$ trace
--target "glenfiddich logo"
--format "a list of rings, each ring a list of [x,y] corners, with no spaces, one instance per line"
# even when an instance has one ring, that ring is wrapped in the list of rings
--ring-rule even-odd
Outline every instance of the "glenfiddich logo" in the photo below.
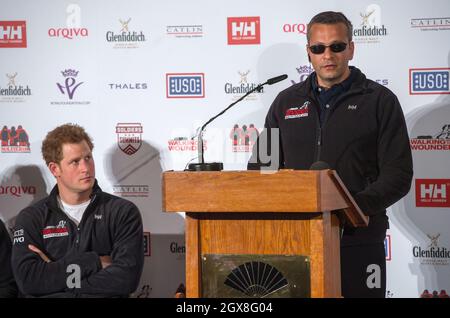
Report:
[[[114,44],[113,48],[122,49],[138,48],[140,42],[145,42],[146,38],[145,34],[141,31],[130,30],[130,23],[132,20],[131,18],[123,19],[117,19],[120,24],[119,33],[115,33],[112,31],[108,31],[106,34],[106,41]]]
[[[237,85],[233,85],[233,83],[229,82],[225,84],[224,89],[225,93],[229,95],[234,95],[232,100],[236,100],[242,97],[246,93],[258,86],[258,84],[254,83],[249,83],[248,78],[250,70],[243,71],[238,71],[237,73],[239,76],[239,81]],[[256,91],[248,96],[247,96],[245,100],[256,100],[256,93],[264,93],[264,87],[260,91]]]
[[[142,138],[143,128],[140,123],[118,123],[116,127],[116,131],[118,140],[118,146],[124,153],[128,155],[132,155],[137,152],[140,148],[142,143]]]
[[[353,34],[356,43],[378,43],[382,37],[387,35],[387,28],[382,24],[381,19],[381,11],[380,6],[375,4],[370,4],[364,12],[360,12],[361,21],[360,28],[356,28],[353,30]]]
[[[438,241],[441,235],[440,232],[436,234],[427,234],[429,241],[425,248],[419,245],[413,246],[413,257],[419,259],[421,264],[428,265],[445,265],[445,266],[449,265],[450,256],[450,252],[447,247],[440,246]]]
[[[32,92],[29,86],[17,85],[21,83],[17,80],[18,74],[16,71],[11,73],[6,73],[5,75],[7,79],[7,84],[5,88],[0,85],[0,102],[14,103],[23,102],[25,101],[25,96],[31,96]]]

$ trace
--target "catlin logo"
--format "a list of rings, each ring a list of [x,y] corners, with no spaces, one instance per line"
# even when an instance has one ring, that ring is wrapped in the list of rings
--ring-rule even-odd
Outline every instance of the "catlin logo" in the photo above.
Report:
[[[27,46],[26,21],[0,21],[0,48],[26,48]]]
[[[260,17],[227,17],[228,41],[228,45],[241,45],[256,44],[260,44]]]
[[[450,207],[450,201],[448,196],[450,192],[450,179],[415,179],[416,201],[416,207]]]

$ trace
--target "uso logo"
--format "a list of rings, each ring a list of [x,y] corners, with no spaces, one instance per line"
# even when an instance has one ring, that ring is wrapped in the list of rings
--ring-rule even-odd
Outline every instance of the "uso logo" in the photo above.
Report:
[[[204,73],[167,73],[166,76],[166,94],[167,98],[205,98],[204,83]]]
[[[449,83],[450,72],[450,68],[423,68],[419,69],[409,69],[409,75],[410,95],[431,94],[450,94]]]

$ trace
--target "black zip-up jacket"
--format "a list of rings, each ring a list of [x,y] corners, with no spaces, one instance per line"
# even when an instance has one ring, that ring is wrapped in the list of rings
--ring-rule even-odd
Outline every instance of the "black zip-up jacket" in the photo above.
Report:
[[[310,76],[303,82],[294,85],[279,93],[270,108],[265,121],[265,129],[260,137],[268,137],[268,146],[270,150],[270,128],[279,128],[279,164],[275,163],[276,167],[282,168],[308,170],[313,162],[323,161],[336,171],[364,213],[369,216],[369,227],[353,229],[346,226],[341,242],[342,246],[383,242],[388,224],[386,209],[408,193],[413,175],[411,150],[404,116],[397,98],[389,89],[366,78],[359,69],[353,67],[354,79],[349,90],[336,97],[321,127],[318,112],[319,104],[312,89],[311,81],[314,76]],[[260,140],[258,141],[248,165],[248,169],[258,169],[269,164],[263,164],[259,158],[258,151]]]
[[[12,265],[15,278],[19,288],[24,296],[39,297],[126,297],[137,288],[143,267],[144,256],[142,219],[138,208],[131,202],[101,191],[96,181],[93,190],[90,202],[78,226],[60,209],[57,202],[58,190],[56,185],[48,197],[21,211],[17,217],[13,238]],[[46,263],[35,253],[28,249],[29,244],[34,245],[50,258],[51,262]],[[110,255],[113,263],[102,270],[99,256]],[[79,287],[73,275],[78,270],[72,264],[79,266],[81,276]]]
[[[17,287],[13,275],[11,267],[11,240],[8,231],[3,223],[0,219],[0,298],[12,298],[17,297]]]

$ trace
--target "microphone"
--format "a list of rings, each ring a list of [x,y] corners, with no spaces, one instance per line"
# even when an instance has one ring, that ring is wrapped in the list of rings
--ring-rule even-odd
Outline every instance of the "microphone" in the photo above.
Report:
[[[203,131],[207,125],[220,116],[233,106],[247,97],[247,96],[256,91],[260,92],[265,84],[272,85],[286,79],[289,75],[284,74],[269,79],[264,83],[258,85],[254,88],[249,91],[222,111],[207,121],[200,129],[198,133],[198,163],[191,163],[188,167],[187,171],[219,171],[223,170],[223,163],[219,162],[207,163],[204,162],[204,158],[203,143],[202,135]]]
[[[325,170],[330,169],[330,167],[326,162],[322,161],[316,161],[310,166],[309,170]]]

